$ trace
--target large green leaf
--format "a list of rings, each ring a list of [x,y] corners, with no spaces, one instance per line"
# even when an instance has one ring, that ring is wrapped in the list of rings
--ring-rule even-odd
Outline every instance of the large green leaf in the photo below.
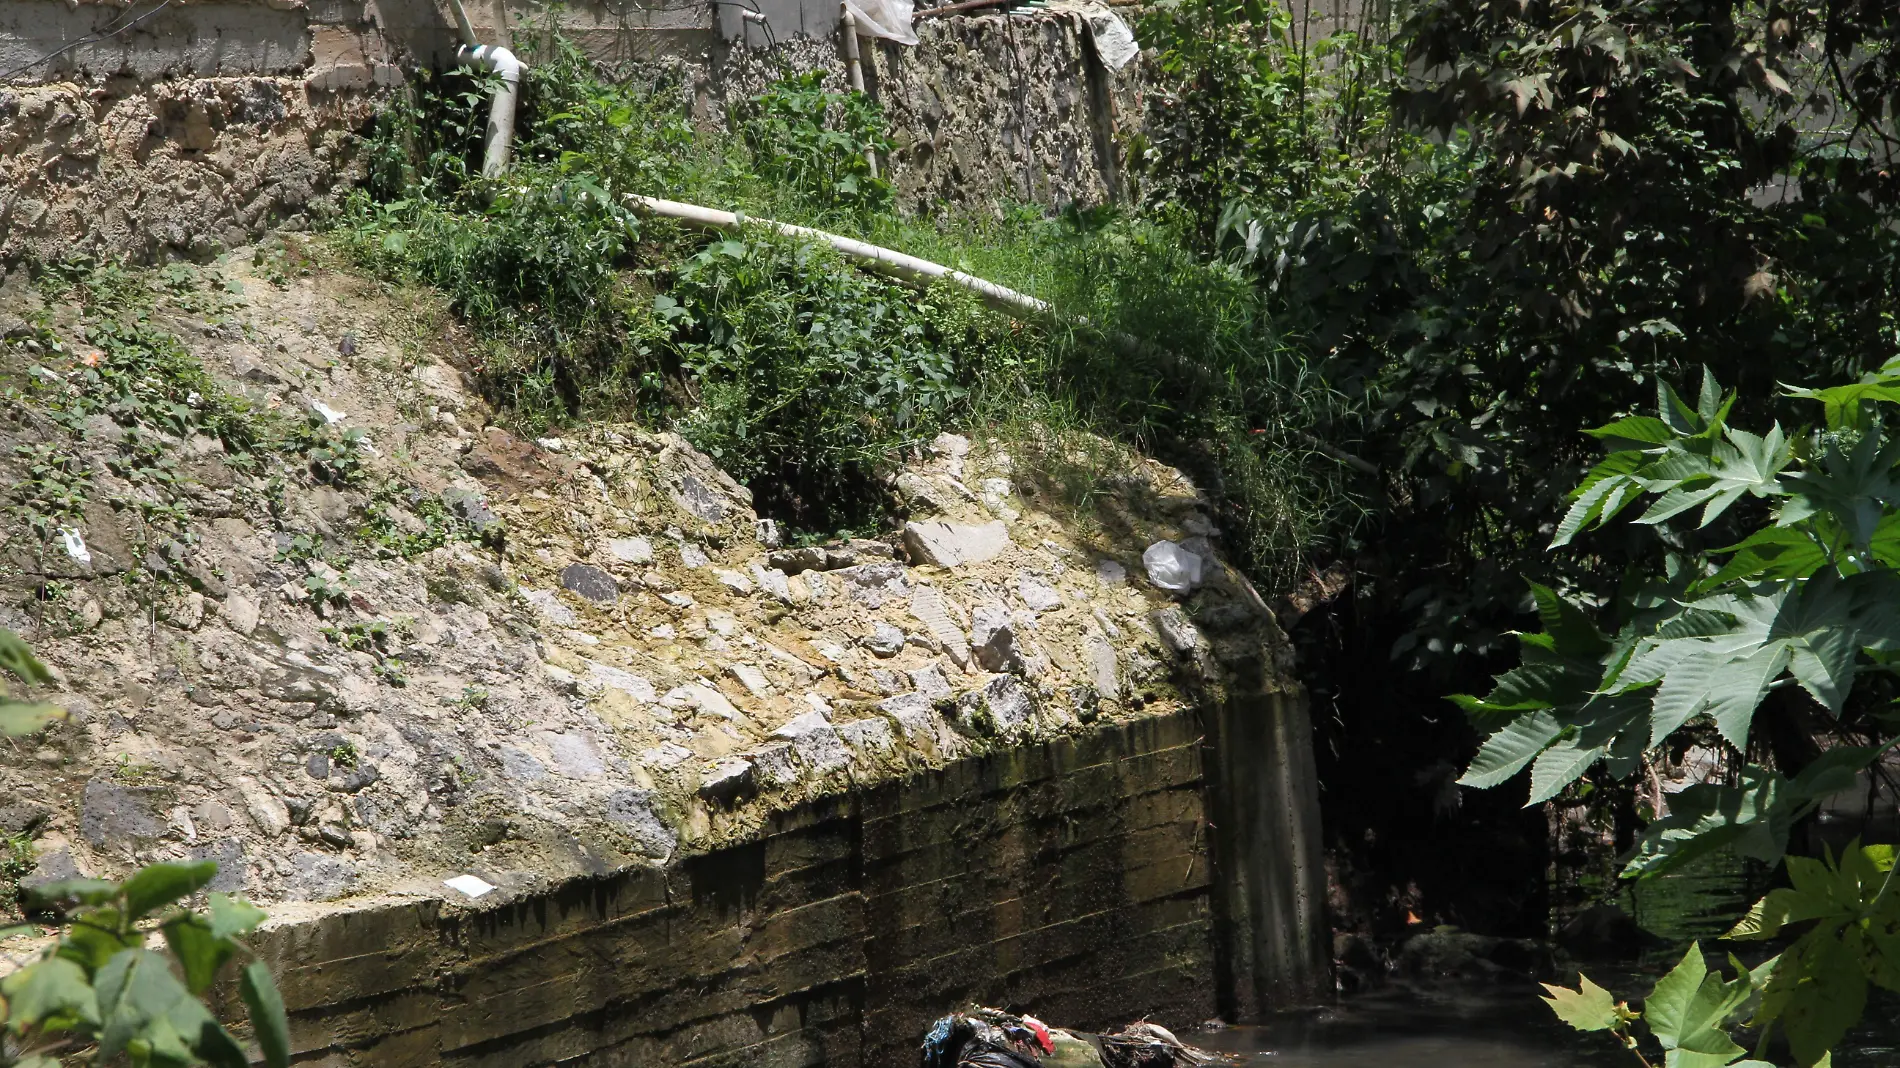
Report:
[[[19,737],[36,733],[52,722],[65,717],[66,710],[52,705],[22,703],[0,698],[0,737]]]
[[[268,969],[261,961],[252,961],[240,974],[240,992],[246,1004],[254,1032],[268,1068],[288,1068],[290,1053],[290,1040],[285,1005]]]
[[[1721,1068],[1747,1052],[1728,1035],[1729,1018],[1749,999],[1753,991],[1746,973],[1726,983],[1719,974],[1709,974],[1699,943],[1693,945],[1674,969],[1658,981],[1644,1005],[1644,1020],[1665,1049],[1676,1054],[1667,1063],[1685,1068]]]
[[[1594,1031],[1614,1029],[1624,1020],[1612,995],[1583,975],[1579,975],[1579,988],[1574,990],[1550,984],[1541,984],[1548,993],[1544,999],[1560,1019],[1579,1031]]]
[[[1565,726],[1548,711],[1539,710],[1523,715],[1487,738],[1462,777],[1458,780],[1461,785],[1482,788],[1496,786],[1509,779],[1531,763],[1542,751],[1562,734]]]
[[[217,937],[213,932],[210,923],[197,914],[187,914],[167,922],[162,929],[166,941],[183,972],[186,986],[195,995],[202,996],[215,982],[220,969],[236,953],[238,946],[231,939]]]
[[[0,991],[11,1005],[7,1025],[16,1032],[48,1020],[64,1017],[96,1024],[100,1019],[100,1009],[87,973],[77,963],[58,956],[48,956],[0,980]]]
[[[209,895],[208,913],[212,934],[219,938],[239,937],[250,933],[267,918],[267,914],[261,909],[247,901],[224,894],[215,892]]]
[[[216,861],[205,861],[182,863],[162,862],[148,865],[123,883],[127,913],[135,920],[142,918],[154,910],[182,899],[206,885],[217,875]]]

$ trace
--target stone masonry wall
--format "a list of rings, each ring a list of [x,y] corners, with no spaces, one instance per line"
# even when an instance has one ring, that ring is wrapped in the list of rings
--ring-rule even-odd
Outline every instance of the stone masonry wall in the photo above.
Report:
[[[670,866],[575,880],[549,892],[479,907],[448,907],[435,901],[368,908],[273,929],[262,942],[291,1008],[299,1064],[380,1066],[687,1065],[806,1066],[906,1065],[932,1016],[968,1002],[1005,1005],[1074,1027],[1104,1028],[1146,1016],[1174,1027],[1190,1027],[1216,1011],[1210,983],[1214,937],[1198,716],[1182,713],[964,761],[860,793],[826,798],[777,815],[757,840]]]
[[[274,230],[319,227],[361,171],[355,148],[383,96],[422,69],[451,63],[455,40],[445,8],[417,0],[233,0],[181,4],[147,23],[33,66],[30,62],[71,40],[112,26],[122,10],[114,4],[21,0],[0,7],[0,71],[27,66],[11,87],[0,86],[0,262],[88,253],[152,262],[182,256],[201,260]],[[897,148],[887,163],[907,211],[961,205],[1098,203],[1118,196],[1121,117],[1140,115],[1135,63],[1118,76],[1102,68],[1077,11],[1053,10],[1026,16],[956,18],[920,22],[917,48],[864,42],[866,88],[887,107]],[[580,5],[558,14],[560,28],[606,68],[679,90],[708,124],[786,70],[823,68],[842,86],[846,77],[837,38],[780,34],[775,48],[722,39],[710,7]],[[522,45],[551,16],[537,3],[501,9],[474,2],[470,11],[481,39]]]

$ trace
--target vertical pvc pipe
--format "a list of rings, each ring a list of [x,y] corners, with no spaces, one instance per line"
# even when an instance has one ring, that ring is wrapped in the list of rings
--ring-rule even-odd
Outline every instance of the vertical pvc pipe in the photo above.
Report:
[[[859,43],[855,17],[847,4],[841,3],[841,29],[844,39],[844,49],[851,89],[860,94],[864,92]],[[864,152],[870,176],[874,179],[878,178],[879,170],[874,148],[867,147]]]

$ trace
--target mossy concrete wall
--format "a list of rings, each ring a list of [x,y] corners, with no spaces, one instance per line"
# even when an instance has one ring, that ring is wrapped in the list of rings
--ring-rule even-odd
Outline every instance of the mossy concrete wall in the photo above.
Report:
[[[1220,936],[1212,880],[1202,719],[1186,712],[963,761],[895,783],[807,804],[777,815],[758,840],[662,867],[575,880],[548,893],[479,907],[426,902],[356,909],[275,927],[260,940],[288,1000],[300,1064],[522,1068],[532,1065],[905,1065],[933,1016],[968,1001],[1003,1004],[1072,1026],[1103,1027],[1143,1017],[1186,1028],[1217,1013],[1217,991],[1209,981]]]

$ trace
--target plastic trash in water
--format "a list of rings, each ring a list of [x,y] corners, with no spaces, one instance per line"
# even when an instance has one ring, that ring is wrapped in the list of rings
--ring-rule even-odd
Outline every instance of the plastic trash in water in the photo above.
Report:
[[[80,563],[90,563],[92,558],[80,532],[76,529],[71,527],[61,527],[59,531],[65,550],[71,558]]]
[[[472,898],[479,898],[496,889],[494,885],[479,877],[471,874],[464,874],[444,880],[444,884]]]
[[[1171,541],[1163,540],[1152,544],[1144,551],[1143,561],[1150,581],[1157,587],[1174,592],[1187,592],[1202,581],[1204,562],[1200,556]]]

